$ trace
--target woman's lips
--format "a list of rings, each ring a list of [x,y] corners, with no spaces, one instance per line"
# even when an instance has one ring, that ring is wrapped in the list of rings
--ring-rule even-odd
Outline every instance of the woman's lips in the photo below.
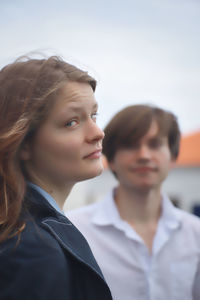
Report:
[[[89,159],[95,159],[100,158],[102,153],[102,149],[99,149],[85,156],[84,159],[86,158]]]

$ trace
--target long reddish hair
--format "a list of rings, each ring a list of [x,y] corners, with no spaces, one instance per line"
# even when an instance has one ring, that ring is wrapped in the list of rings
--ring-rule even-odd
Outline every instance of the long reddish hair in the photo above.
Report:
[[[24,57],[5,67],[0,71],[0,242],[12,235],[21,232],[25,225],[21,222],[19,218],[26,189],[26,176],[23,170],[23,167],[19,157],[19,152],[24,142],[32,137],[46,116],[61,88],[63,84],[69,81],[84,82],[90,84],[94,92],[96,87],[96,82],[88,73],[81,70],[72,65],[64,62],[60,57],[52,56],[46,59],[32,59]]]

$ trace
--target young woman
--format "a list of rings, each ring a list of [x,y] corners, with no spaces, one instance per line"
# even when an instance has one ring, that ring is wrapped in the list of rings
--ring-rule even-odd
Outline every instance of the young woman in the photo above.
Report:
[[[102,141],[104,134],[96,125],[97,104],[94,95],[96,81],[85,72],[65,62],[57,57],[51,57],[47,59],[25,59],[19,60],[3,68],[0,72],[0,299],[69,300],[101,300],[107,300],[112,299],[109,289],[85,239],[64,215],[62,209],[65,200],[76,182],[99,175],[102,170],[101,155]]]

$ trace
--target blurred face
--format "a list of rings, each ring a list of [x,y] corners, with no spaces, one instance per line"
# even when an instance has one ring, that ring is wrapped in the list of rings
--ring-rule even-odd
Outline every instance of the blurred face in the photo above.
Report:
[[[96,124],[97,104],[95,100],[93,91],[90,85],[85,83],[69,82],[63,88],[60,95],[54,104],[47,118],[36,133],[30,145],[26,145],[22,152],[22,157],[25,162],[25,165],[32,181],[36,183],[41,182],[44,184],[73,184],[79,181],[99,175],[103,170],[101,159],[102,141],[104,134],[100,128]]]
[[[127,149],[118,149],[113,160],[110,164],[110,168],[115,172],[119,181],[121,185],[126,186],[130,188],[141,190],[148,190],[154,188],[160,188],[161,184],[166,177],[174,162],[171,158],[170,150],[168,145],[168,141],[166,136],[159,136],[157,121],[153,121],[148,131],[137,143],[133,143],[131,147]]]

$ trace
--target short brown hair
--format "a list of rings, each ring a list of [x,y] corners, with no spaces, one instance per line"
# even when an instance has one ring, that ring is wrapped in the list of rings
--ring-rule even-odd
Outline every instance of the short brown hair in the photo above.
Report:
[[[162,135],[167,136],[169,148],[173,159],[177,158],[179,152],[180,136],[180,131],[176,116],[172,113],[161,108],[149,105],[132,105],[134,106],[129,106],[117,113],[111,120],[104,129],[105,135],[103,142],[103,153],[107,158],[108,162],[112,161],[118,149],[123,148],[129,147],[140,140],[147,132],[151,124],[154,119],[157,123],[159,128],[159,134]]]
[[[15,231],[19,232],[18,228],[23,228],[23,224],[19,224],[19,217],[26,188],[26,176],[19,158],[19,151],[26,140],[32,137],[47,116],[50,109],[57,98],[61,89],[66,83],[71,81],[87,83],[91,86],[94,92],[96,87],[96,81],[85,72],[55,56],[44,59],[32,59],[28,57],[23,57],[12,63],[4,67],[0,72],[0,241],[4,240],[11,232]]]

